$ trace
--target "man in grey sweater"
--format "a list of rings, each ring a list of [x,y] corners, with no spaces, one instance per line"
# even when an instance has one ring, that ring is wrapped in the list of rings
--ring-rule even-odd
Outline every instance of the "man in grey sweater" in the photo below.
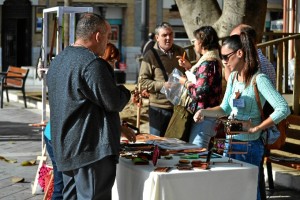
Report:
[[[116,165],[118,161],[120,141],[120,121],[119,112],[123,109],[130,99],[130,91],[121,85],[117,86],[114,79],[113,70],[108,63],[99,57],[103,54],[107,44],[111,28],[107,21],[97,15],[90,13],[86,13],[81,16],[76,28],[76,42],[71,46],[66,47],[51,63],[47,76],[47,80],[50,108],[51,130],[54,154],[57,164],[58,170],[63,172],[64,185],[64,189],[63,193],[64,199],[96,199],[107,200],[111,199],[111,191],[116,175]]]

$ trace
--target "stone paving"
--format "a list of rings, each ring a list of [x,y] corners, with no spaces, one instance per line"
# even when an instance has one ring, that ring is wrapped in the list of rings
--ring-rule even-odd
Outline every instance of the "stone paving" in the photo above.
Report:
[[[24,109],[24,105],[12,102],[8,103],[10,104],[4,103],[4,109],[0,109],[0,156],[12,161],[18,161],[15,163],[10,163],[0,159],[0,199],[11,200],[23,200],[27,199],[34,200],[39,200],[43,199],[43,194],[36,195],[32,195],[31,184],[34,180],[38,165],[28,166],[20,166],[23,161],[35,160],[41,151],[41,135],[38,129],[29,126],[28,124],[37,123],[41,121],[41,117],[40,110],[33,108]],[[14,177],[24,178],[24,181],[20,183],[13,183],[12,178]]]

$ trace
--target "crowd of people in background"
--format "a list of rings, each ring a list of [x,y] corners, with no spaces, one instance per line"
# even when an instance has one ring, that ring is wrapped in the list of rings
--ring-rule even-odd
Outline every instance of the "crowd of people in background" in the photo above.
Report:
[[[174,32],[172,26],[165,21],[156,26],[154,33],[149,33],[149,40],[142,46],[141,51],[143,55],[139,75],[139,83],[142,88],[146,88],[149,95],[149,134],[163,137],[173,114],[174,105],[160,91],[168,83],[168,77],[175,68],[182,72],[189,71],[196,77],[195,83],[184,76],[178,80],[186,89],[191,101],[188,106],[193,113],[193,121],[188,141],[202,148],[208,148],[209,141],[215,134],[215,127],[217,118],[223,116],[231,116],[238,120],[247,120],[251,118],[251,125],[248,130],[248,134],[237,134],[233,136],[235,141],[247,141],[249,144],[246,155],[230,155],[236,159],[261,167],[264,153],[264,145],[260,135],[263,130],[278,123],[289,115],[290,111],[286,101],[275,89],[275,71],[273,66],[256,46],[257,40],[256,32],[251,26],[243,24],[236,26],[220,46],[217,30],[210,26],[202,26],[193,32],[193,44],[198,57],[196,64],[192,65],[183,48],[174,43]],[[51,122],[47,125],[45,137],[47,148],[53,164],[55,185],[52,199],[111,199],[111,192],[116,175],[116,167],[119,155],[121,132],[125,135],[129,141],[135,142],[136,138],[133,131],[120,125],[121,120],[119,114],[130,100],[132,94],[124,85],[117,85],[114,79],[114,70],[120,59],[120,53],[116,46],[108,41],[111,28],[108,22],[96,14],[84,13],[76,25],[76,40],[74,44],[67,47],[54,58],[47,74],[47,80]],[[253,85],[255,79],[263,106],[267,101],[275,111],[262,122],[259,109],[255,100]],[[227,82],[226,90],[222,92],[222,70]],[[246,146],[235,144],[230,147],[242,152]],[[257,199],[261,198],[258,186]],[[229,156],[225,150],[224,156]]]

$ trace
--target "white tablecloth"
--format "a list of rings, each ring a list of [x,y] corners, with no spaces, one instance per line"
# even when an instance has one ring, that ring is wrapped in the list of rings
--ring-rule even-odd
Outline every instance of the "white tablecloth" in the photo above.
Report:
[[[226,163],[229,158],[220,158],[212,159],[211,162],[216,162],[216,164],[211,165],[211,169],[208,170],[194,169],[190,171],[181,171],[177,170],[175,165],[181,157],[173,156],[173,160],[167,160],[163,158],[158,160],[157,167],[169,166],[174,167],[173,170],[167,173],[154,172],[155,167],[150,161],[149,165],[134,165],[130,159],[120,158],[120,161],[117,167],[117,174],[115,183],[112,192],[113,200],[193,200],[197,199],[206,200],[256,200],[258,168],[252,165],[238,161],[234,161],[234,163]],[[225,163],[220,162],[225,160]]]

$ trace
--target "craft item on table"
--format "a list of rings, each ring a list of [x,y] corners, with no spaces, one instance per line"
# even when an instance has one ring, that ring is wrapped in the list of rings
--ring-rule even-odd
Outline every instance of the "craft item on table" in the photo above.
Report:
[[[178,165],[177,168],[179,170],[191,170],[194,168],[190,165]]]
[[[120,152],[120,157],[122,157],[128,159],[132,159],[132,153],[130,152]]]
[[[135,165],[148,165],[149,164],[149,160],[147,158],[143,157],[133,157],[132,160]]]
[[[214,143],[214,137],[212,137],[209,142],[208,148],[208,152],[206,160],[207,165],[206,168],[206,170],[209,166],[210,162],[213,151]]]
[[[199,158],[206,159],[208,154],[208,151],[204,152],[198,154],[199,156]],[[211,158],[222,158],[222,156],[218,154],[214,153],[212,153]]]
[[[143,152],[139,152],[135,154],[137,157],[146,158],[147,160],[151,160],[153,155],[153,152],[149,152],[145,151]]]
[[[171,167],[157,167],[153,170],[156,172],[168,172],[173,168]]]
[[[186,155],[186,154],[182,152],[178,152],[173,154],[175,156],[182,156]]]
[[[121,151],[152,151],[154,149],[154,145],[153,144],[137,143],[125,143],[121,144]]]
[[[153,152],[152,161],[154,166],[156,166],[158,158],[159,158],[160,154],[158,146],[156,145],[154,148]]]
[[[180,159],[179,162],[181,164],[189,164],[191,162],[188,160],[184,159]]]
[[[163,157],[167,160],[170,160],[174,158],[170,155],[167,155]]]
[[[200,160],[194,160],[191,162],[191,166],[192,164],[193,168],[197,168],[204,169],[204,170],[209,169],[209,164],[205,162],[203,162]]]
[[[201,167],[201,166],[203,162],[200,160],[193,160],[191,163],[192,166],[195,167]]]
[[[184,141],[174,138],[167,138],[164,140],[151,140],[147,141],[148,144],[152,144],[157,145],[160,147],[158,148],[169,150],[180,150],[191,149],[195,149],[199,148],[197,145],[184,142]]]
[[[199,154],[188,154],[190,155],[186,155],[179,157],[182,159],[198,159],[199,158]]]
[[[154,135],[153,135],[146,133],[141,133],[137,135],[136,136],[136,143],[142,142],[146,142],[150,140],[164,140],[164,138]]]
[[[223,153],[224,152],[226,139],[224,138],[225,139],[221,138],[216,138],[214,141],[214,146],[213,148],[216,153],[222,155]]]

